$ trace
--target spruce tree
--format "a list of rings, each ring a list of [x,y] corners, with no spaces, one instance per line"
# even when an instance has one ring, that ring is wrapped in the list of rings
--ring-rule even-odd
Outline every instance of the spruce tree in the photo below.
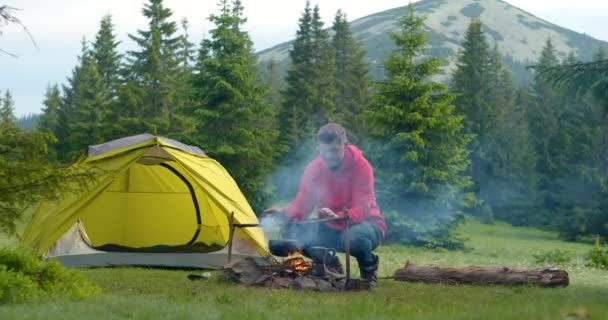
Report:
[[[536,159],[533,142],[530,136],[525,108],[516,106],[517,94],[510,73],[504,65],[497,44],[489,54],[489,62],[486,77],[486,92],[484,96],[487,105],[494,113],[493,130],[486,133],[484,156],[487,170],[480,181],[479,197],[488,203],[483,208],[481,213],[485,219],[491,218],[496,210],[500,218],[514,221],[517,215],[520,218],[532,212],[535,202],[534,192],[536,186],[535,163]]]
[[[513,210],[518,211],[517,216],[525,215],[533,205],[533,191],[536,183],[535,170],[535,154],[529,132],[527,118],[524,108],[517,108],[515,100],[516,94],[511,75],[503,64],[503,58],[496,44],[491,50],[485,38],[481,21],[473,18],[468,28],[451,82],[452,89],[459,97],[454,101],[460,114],[465,117],[465,132],[476,135],[469,147],[472,162],[471,175],[475,184],[473,189],[478,199],[473,211],[487,222],[493,221],[494,211],[498,209],[500,218],[512,219]]]
[[[486,179],[488,161],[484,157],[486,153],[485,148],[489,144],[488,140],[491,135],[491,131],[495,128],[495,112],[486,100],[488,91],[488,71],[490,67],[490,49],[482,29],[482,22],[478,19],[473,19],[470,24],[465,34],[462,49],[457,57],[456,68],[453,74],[451,83],[452,91],[458,95],[455,101],[459,113],[465,117],[464,126],[465,133],[476,135],[470,146],[472,164],[469,170],[475,184],[473,189],[478,196]]]
[[[198,64],[193,83],[196,99],[199,103],[193,113],[198,123],[195,135],[195,141],[206,152],[225,166],[234,178],[245,195],[256,210],[261,210],[272,191],[268,178],[272,171],[274,159],[277,153],[276,140],[278,132],[272,128],[274,114],[270,106],[264,101],[265,89],[257,82],[258,74],[252,42],[247,32],[242,29],[246,20],[243,16],[243,7],[240,0],[222,0],[219,5],[221,12],[217,15],[211,15],[209,19],[216,27],[210,31],[210,38],[203,41]]]
[[[560,143],[558,136],[559,130],[558,120],[563,108],[562,103],[553,88],[540,75],[536,74],[534,80],[532,91],[532,99],[529,111],[530,132],[534,138],[535,149],[538,157],[537,166],[537,170],[539,177],[538,189],[541,203],[545,203],[545,207],[550,211],[553,206],[551,193],[553,186],[556,167],[556,157],[559,156],[555,151],[554,146]],[[538,64],[547,67],[553,67],[559,65],[555,49],[550,39],[547,40],[539,58]],[[550,215],[550,213],[545,212],[545,216]]]
[[[178,104],[179,94],[178,90],[180,73],[177,59],[181,38],[176,35],[177,29],[177,24],[170,20],[173,11],[163,5],[163,0],[149,0],[142,10],[143,15],[148,19],[148,30],[138,30],[136,35],[129,34],[129,38],[133,40],[138,46],[140,50],[128,51],[129,70],[127,76],[127,85],[123,90],[131,90],[130,94],[123,92],[132,103],[140,104],[136,117],[143,119],[149,123],[154,134],[166,135],[172,132],[178,132],[184,129],[178,117],[174,123],[175,108]]]
[[[65,184],[65,181],[78,181],[77,188],[89,187],[91,175],[89,172],[78,172],[72,169],[58,169],[50,166],[46,154],[48,145],[53,138],[50,134],[33,131],[26,131],[18,127],[14,121],[15,117],[13,112],[14,102],[8,90],[4,97],[0,96],[0,232],[13,236],[17,235],[17,222],[23,219],[27,208],[45,198],[56,198],[65,194],[77,191]]]
[[[50,86],[48,86],[45,95],[43,102],[44,106],[42,110],[43,112],[36,126],[36,130],[56,137],[58,132],[60,123],[59,120],[59,114],[62,101],[61,93],[57,84]],[[48,157],[51,162],[57,160],[56,143],[54,139],[49,145]]]
[[[287,148],[287,152],[283,153],[279,160],[281,168],[273,177],[273,182],[277,187],[277,199],[292,198],[298,190],[299,180],[306,164],[316,157],[316,141],[315,134],[319,127],[331,117],[330,112],[333,108],[335,96],[335,91],[333,79],[334,58],[329,41],[329,35],[322,29],[323,23],[320,18],[318,5],[313,10],[308,0],[299,21],[296,36],[289,54],[291,62],[288,68],[285,80],[285,89],[282,93],[282,104],[278,112],[277,121],[280,130],[279,143]]]
[[[268,87],[268,91],[266,97],[266,102],[271,105],[274,111],[276,112],[280,109],[281,99],[281,91],[283,88],[283,84],[282,79],[279,72],[278,66],[275,60],[270,60],[267,64],[265,70],[266,71],[263,78],[263,83]]]
[[[42,110],[43,112],[41,117],[37,125],[37,130],[45,133],[55,134],[57,129],[59,125],[58,114],[61,103],[61,94],[58,86],[59,85],[55,84],[47,87],[43,103],[44,106]]]
[[[457,247],[463,245],[450,239],[450,232],[446,225],[450,224],[461,204],[461,197],[465,189],[471,185],[471,178],[463,173],[469,164],[467,146],[472,137],[462,132],[463,117],[455,114],[454,95],[447,93],[447,87],[428,79],[440,71],[441,60],[433,57],[422,59],[427,41],[424,31],[424,19],[414,15],[413,8],[410,4],[409,13],[399,20],[400,33],[390,34],[397,48],[384,63],[387,79],[377,83],[377,93],[366,117],[370,123],[371,148],[367,154],[376,169],[379,200],[388,222],[387,240],[401,240],[409,243]],[[433,243],[424,240],[425,236],[436,237]],[[409,238],[412,234],[416,235],[413,239]]]
[[[314,134],[319,127],[331,120],[337,120],[334,114],[335,101],[337,92],[334,79],[335,75],[335,56],[328,31],[323,29],[323,22],[320,16],[320,9],[316,5],[312,10],[308,1],[300,19],[293,47],[290,51],[291,63],[287,72],[286,81],[286,89],[283,93],[283,105],[279,112],[279,125],[281,129],[281,141],[290,148],[289,153],[283,156],[283,164],[288,165],[304,162],[313,152]]]
[[[64,163],[73,161],[85,150],[88,145],[98,144],[107,141],[106,117],[109,113],[112,100],[110,91],[105,87],[104,80],[100,73],[94,56],[94,52],[89,49],[85,41],[83,41],[83,46],[79,61],[79,65],[75,67],[72,77],[68,79],[68,85],[64,87],[64,97],[60,109],[60,125],[63,126],[60,136],[59,148],[62,152],[58,152],[59,159]]]
[[[313,95],[311,101],[312,110],[308,110],[312,118],[312,122],[313,128],[319,128],[325,124],[330,120],[335,121],[340,120],[336,117],[335,102],[337,93],[335,79],[335,72],[336,68],[334,51],[328,31],[324,29],[324,24],[321,19],[319,6],[317,4],[313,9],[311,25],[313,58],[313,62],[311,70],[312,91]]]
[[[116,98],[116,86],[119,79],[119,73],[122,56],[117,49],[120,42],[116,40],[116,36],[114,33],[114,28],[111,15],[105,15],[100,22],[100,28],[96,36],[92,51],[100,74],[103,79],[104,86],[112,93],[112,98]]]
[[[335,54],[336,70],[336,76],[335,80],[337,93],[335,103],[335,119],[349,128],[351,133],[351,140],[358,140],[365,131],[362,121],[358,121],[363,112],[364,108],[369,101],[370,91],[370,84],[369,69],[368,64],[364,61],[366,53],[360,41],[356,41],[351,30],[345,14],[338,10],[335,16],[332,28],[334,32],[332,42]]]
[[[10,91],[11,90],[6,90],[3,97],[0,96],[0,121],[5,124],[13,124],[16,122],[16,118],[14,114],[14,100]]]

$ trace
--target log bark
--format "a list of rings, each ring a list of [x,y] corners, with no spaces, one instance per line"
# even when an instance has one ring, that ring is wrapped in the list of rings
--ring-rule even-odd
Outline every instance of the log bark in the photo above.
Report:
[[[418,266],[407,261],[404,268],[396,270],[393,277],[395,280],[402,281],[433,283],[458,284],[470,284],[485,285],[490,284],[513,285],[534,285],[544,287],[566,287],[569,283],[568,273],[564,270],[553,268],[520,269],[505,267],[479,267],[479,266],[455,267]]]

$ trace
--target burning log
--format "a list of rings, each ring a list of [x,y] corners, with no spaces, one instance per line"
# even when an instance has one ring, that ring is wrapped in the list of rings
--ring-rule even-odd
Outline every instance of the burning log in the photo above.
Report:
[[[315,275],[315,261],[311,262],[306,260],[301,256],[294,255],[282,262],[278,262],[268,266],[260,266],[254,259],[246,258],[226,264],[220,272],[220,276],[224,278],[246,286],[250,286],[263,287],[273,289],[288,289],[303,290],[326,291],[338,291],[348,289],[344,286],[346,282],[343,274],[338,274],[328,271],[322,276]]]
[[[396,270],[393,277],[396,280],[403,281],[433,283],[460,284],[477,284],[482,285],[491,284],[514,285],[524,285],[529,284],[544,287],[566,287],[569,283],[568,273],[564,270],[560,270],[556,268],[519,269],[504,267],[479,267],[475,266],[461,267],[448,267],[418,266],[407,261],[404,268]]]

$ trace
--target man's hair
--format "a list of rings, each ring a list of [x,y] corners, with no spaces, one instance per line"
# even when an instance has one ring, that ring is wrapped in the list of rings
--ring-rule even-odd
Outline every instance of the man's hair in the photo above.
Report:
[[[345,129],[340,124],[334,123],[328,123],[320,128],[317,133],[317,138],[319,142],[328,144],[335,142],[343,143],[348,141]]]

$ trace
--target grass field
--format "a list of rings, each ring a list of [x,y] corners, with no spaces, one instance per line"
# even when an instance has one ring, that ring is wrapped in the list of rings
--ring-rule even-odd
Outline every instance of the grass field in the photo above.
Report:
[[[380,276],[390,275],[407,260],[418,264],[448,266],[482,265],[487,266],[537,267],[532,254],[557,249],[568,251],[572,261],[560,267],[569,271],[571,284],[568,288],[550,289],[533,287],[477,286],[459,286],[397,282],[392,280],[380,280],[378,288],[371,292],[322,293],[244,288],[220,282],[213,272],[212,280],[191,282],[185,276],[193,271],[126,268],[85,269],[80,272],[103,289],[103,294],[93,299],[76,301],[62,301],[50,303],[0,306],[0,319],[284,319],[539,319],[608,319],[608,272],[584,267],[583,255],[593,246],[587,244],[558,241],[555,234],[530,228],[514,228],[506,224],[484,225],[470,219],[459,230],[467,238],[468,252],[437,251],[393,245],[380,247],[377,251],[381,258]],[[6,239],[0,243],[10,243]]]

